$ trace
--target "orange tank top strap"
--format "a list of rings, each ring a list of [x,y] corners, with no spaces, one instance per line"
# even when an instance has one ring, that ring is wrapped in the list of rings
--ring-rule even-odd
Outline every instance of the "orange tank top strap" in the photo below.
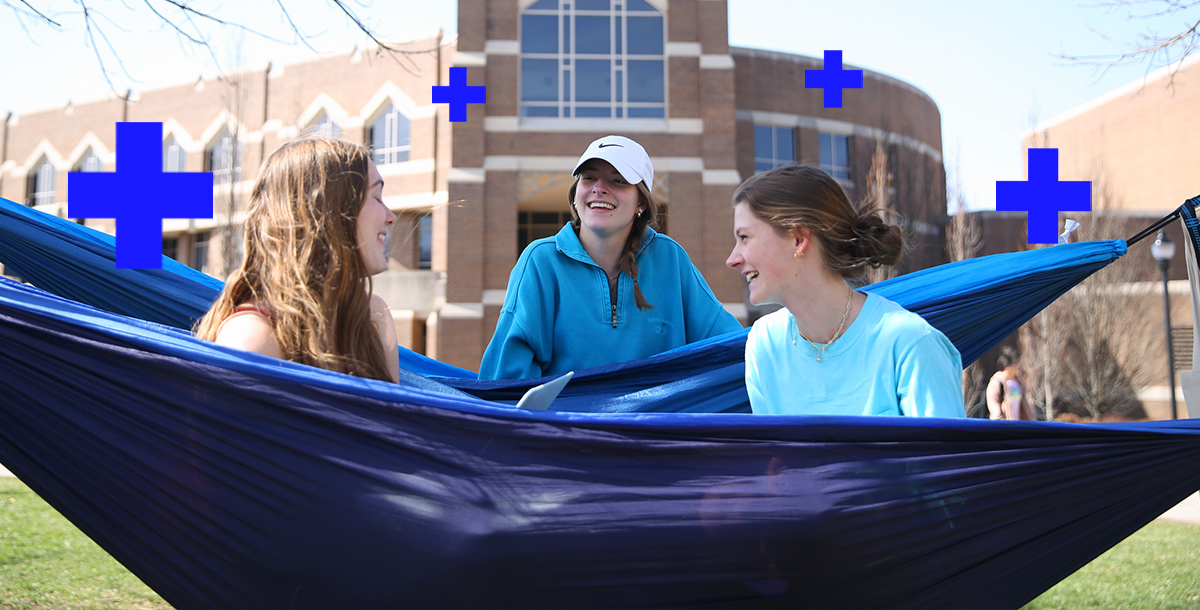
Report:
[[[234,308],[233,313],[252,312],[258,313],[266,317],[274,324],[275,322],[274,318],[268,311],[247,303]]]

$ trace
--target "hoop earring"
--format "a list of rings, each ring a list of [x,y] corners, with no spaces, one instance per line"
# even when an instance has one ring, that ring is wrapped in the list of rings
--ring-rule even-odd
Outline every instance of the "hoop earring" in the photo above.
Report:
[[[793,257],[794,261],[799,262],[804,258],[804,252],[800,250],[798,250],[794,253]]]

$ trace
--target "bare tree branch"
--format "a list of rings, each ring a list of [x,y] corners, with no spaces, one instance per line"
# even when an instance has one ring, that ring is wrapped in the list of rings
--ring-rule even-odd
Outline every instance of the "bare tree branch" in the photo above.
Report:
[[[83,13],[85,29],[85,39],[87,46],[92,48],[103,76],[111,91],[115,94],[117,89],[110,77],[109,72],[101,55],[100,47],[96,43],[95,37],[93,33],[93,25],[94,21],[91,16],[91,12],[83,0],[76,0],[82,9]],[[118,65],[127,78],[133,79],[125,69],[124,65],[108,37],[97,23],[94,30],[99,34],[105,45],[117,60]]]
[[[142,0],[142,5],[151,12],[162,26],[175,33],[182,43],[205,49],[220,75],[226,72],[214,51],[209,26],[222,29],[232,29],[281,44],[301,44],[315,52],[310,40],[312,36],[301,29],[281,0],[276,0],[275,4],[282,19],[294,36],[292,43],[234,19],[222,18],[211,12],[196,9],[185,0]],[[100,43],[106,48],[126,75],[132,80],[104,26],[99,22],[104,19],[110,26],[126,31],[102,10],[82,0],[71,0],[79,7],[83,25],[85,43],[93,49],[106,83],[115,94],[116,89]],[[371,40],[380,54],[385,53],[391,57],[408,72],[416,74],[417,66],[410,56],[439,52],[443,45],[437,45],[428,49],[406,49],[383,41],[373,28],[350,7],[345,0],[329,0],[357,29]],[[37,0],[0,0],[0,7],[7,7],[12,10],[32,41],[32,37],[24,19],[30,19],[50,26],[61,32],[65,31],[64,21],[56,14],[37,8]],[[123,2],[125,8],[131,11],[139,9]]]
[[[61,28],[61,24],[39,11],[26,0],[20,0],[20,2],[36,15],[51,25]],[[16,11],[18,7],[11,7]]]
[[[1200,15],[1198,11],[1183,21],[1178,32],[1170,35],[1162,36],[1154,32],[1145,32],[1139,35],[1130,49],[1108,35],[1093,28],[1089,28],[1121,51],[1111,54],[1089,55],[1071,55],[1064,53],[1057,54],[1059,58],[1075,64],[1091,66],[1099,70],[1099,76],[1103,76],[1109,68],[1146,61],[1145,78],[1158,66],[1168,66],[1168,88],[1174,90],[1174,78],[1186,58],[1200,46]],[[1096,6],[1107,8],[1109,12],[1126,11],[1129,19],[1149,19],[1176,15],[1183,16],[1188,10],[1200,8],[1200,0],[1093,0]],[[1142,14],[1134,14],[1134,6],[1158,3],[1166,4],[1164,9]]]
[[[316,49],[308,42],[308,37],[301,32],[299,28],[292,19],[290,14],[284,5],[282,0],[276,0],[277,5],[282,14],[287,21],[293,32],[297,33],[299,41],[307,48],[315,53]]]

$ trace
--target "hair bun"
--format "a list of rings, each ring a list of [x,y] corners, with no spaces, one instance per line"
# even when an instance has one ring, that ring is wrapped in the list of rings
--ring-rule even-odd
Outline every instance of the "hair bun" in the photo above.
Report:
[[[853,224],[854,244],[855,257],[874,267],[885,265],[893,265],[900,261],[903,251],[903,235],[899,226],[887,223],[876,210],[859,215]]]

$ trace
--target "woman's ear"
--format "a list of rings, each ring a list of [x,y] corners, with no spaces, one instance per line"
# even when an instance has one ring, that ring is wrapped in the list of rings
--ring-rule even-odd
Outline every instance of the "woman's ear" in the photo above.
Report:
[[[797,225],[791,228],[790,234],[794,241],[795,250],[801,252],[806,252],[808,248],[808,243],[811,238],[811,231],[808,227]]]

